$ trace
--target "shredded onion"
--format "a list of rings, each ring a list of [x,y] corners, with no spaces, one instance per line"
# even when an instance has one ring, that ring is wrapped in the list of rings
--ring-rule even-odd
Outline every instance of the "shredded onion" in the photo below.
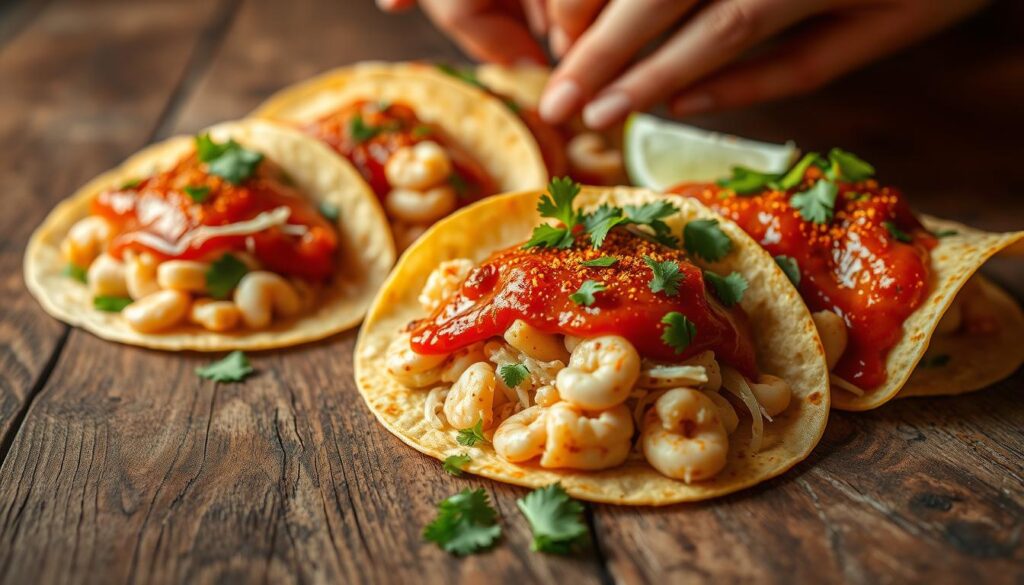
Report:
[[[834,374],[830,374],[830,380],[831,384],[843,390],[851,393],[859,397],[865,394],[864,390],[847,381],[840,378]]]
[[[752,434],[749,448],[752,454],[759,452],[763,441],[763,428],[764,422],[760,405],[745,379],[734,369],[727,367],[722,367],[723,387],[741,400],[750,412],[752,419]]]
[[[708,379],[706,370],[703,366],[691,365],[655,365],[642,370],[636,385],[642,388],[652,388],[656,389],[678,387],[697,387],[707,383]]]
[[[224,236],[238,236],[254,234],[274,226],[284,225],[290,216],[292,210],[284,205],[269,211],[264,212],[249,220],[218,226],[200,226],[187,232],[176,242],[172,244],[155,235],[148,232],[135,232],[128,235],[128,239],[136,241],[150,248],[170,256],[180,256],[191,246],[215,237]]]
[[[424,417],[429,424],[436,429],[443,430],[446,425],[439,415],[450,387],[442,387],[431,388],[424,403]]]

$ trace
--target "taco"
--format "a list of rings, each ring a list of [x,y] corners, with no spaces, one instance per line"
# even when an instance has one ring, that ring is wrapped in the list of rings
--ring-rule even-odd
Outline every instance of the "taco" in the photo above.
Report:
[[[386,208],[399,248],[404,248],[436,220],[465,205],[495,193],[543,186],[548,180],[544,162],[529,131],[503,103],[447,76],[436,74],[432,68],[410,64],[366,63],[329,72],[279,92],[257,109],[252,115],[286,122],[325,142],[357,168]]]
[[[267,122],[253,120],[220,124],[197,136],[173,138],[147,148],[87,184],[51,212],[31,238],[25,256],[25,279],[31,292],[51,315],[107,339],[156,349],[213,351],[283,347],[318,339],[357,325],[394,261],[395,253],[383,212],[374,196],[353,168],[320,143],[295,130]]]
[[[471,456],[466,471],[526,487],[559,482],[575,497],[604,502],[650,506],[705,499],[729,493],[781,474],[809,454],[825,428],[829,404],[827,367],[810,315],[780,269],[749,237],[696,202],[632,188],[580,187],[567,180],[554,180],[547,190],[506,194],[476,204],[438,223],[407,251],[372,305],[355,350],[356,381],[368,406],[387,429],[415,449],[439,459],[464,454]],[[689,245],[681,249],[680,232]]]
[[[835,407],[846,410],[865,410],[882,405],[902,390],[907,395],[956,394],[982,388],[1008,376],[1024,362],[1024,345],[1018,342],[1024,326],[1021,308],[998,287],[975,274],[990,256],[1024,238],[1024,232],[988,233],[943,220],[914,215],[901,191],[877,182],[873,167],[850,153],[835,148],[826,156],[810,152],[786,173],[761,173],[737,166],[731,177],[712,184],[690,183],[670,190],[699,201],[741,226],[785,267],[815,317],[828,357]]]

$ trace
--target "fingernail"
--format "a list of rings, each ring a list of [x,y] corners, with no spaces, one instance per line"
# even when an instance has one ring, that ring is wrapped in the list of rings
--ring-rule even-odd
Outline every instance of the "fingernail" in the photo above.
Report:
[[[556,82],[544,92],[539,105],[540,116],[548,123],[556,124],[561,122],[568,117],[577,107],[582,98],[582,92],[578,84],[571,79],[563,79]]]
[[[704,112],[713,108],[715,103],[714,97],[710,94],[706,93],[695,93],[697,94],[684,95],[673,102],[672,109],[673,113],[678,116],[683,116],[692,115]]]
[[[376,0],[376,3],[379,9],[384,10],[390,10],[394,4],[394,0]]]
[[[583,122],[588,127],[596,129],[602,128],[624,117],[632,107],[632,101],[624,91],[614,90],[600,96],[588,104],[583,111]]]
[[[549,46],[552,53],[556,58],[561,58],[568,50],[571,43],[569,36],[562,28],[556,26],[551,29],[549,36]]]

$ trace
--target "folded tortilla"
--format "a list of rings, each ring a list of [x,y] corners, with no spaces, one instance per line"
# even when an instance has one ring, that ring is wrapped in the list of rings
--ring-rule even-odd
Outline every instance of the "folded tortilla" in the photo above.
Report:
[[[95,178],[54,209],[30,238],[23,263],[26,285],[48,313],[65,322],[83,328],[104,339],[156,349],[209,351],[266,349],[289,346],[320,339],[357,325],[394,262],[395,252],[387,222],[377,199],[356,170],[322,143],[295,130],[266,121],[248,120],[221,124],[208,130],[216,141],[231,139],[259,152],[281,167],[304,194],[317,203],[328,204],[340,210],[337,222],[339,245],[336,273],[329,287],[319,295],[315,308],[293,319],[276,319],[268,328],[255,331],[212,332],[195,325],[183,325],[158,333],[143,334],[131,328],[119,314],[96,310],[88,287],[63,274],[67,263],[60,251],[61,242],[73,224],[88,215],[93,197],[108,188],[170,168],[195,148],[192,136],[175,137],[144,149],[114,169]]]
[[[713,498],[748,487],[780,474],[808,456],[823,434],[829,410],[828,374],[823,350],[808,310],[772,258],[736,225],[720,219],[721,227],[733,242],[733,250],[716,264],[697,264],[724,274],[734,270],[744,274],[750,285],[741,302],[751,321],[760,368],[788,380],[794,392],[790,408],[765,425],[762,451],[750,456],[744,447],[750,441],[750,419],[741,414],[740,426],[730,437],[729,461],[725,469],[712,479],[689,484],[664,476],[651,467],[639,453],[633,453],[622,466],[601,471],[551,470],[533,463],[512,464],[499,457],[488,443],[469,448],[457,444],[455,429],[437,430],[423,416],[427,390],[407,388],[386,375],[385,356],[388,345],[410,321],[424,316],[417,297],[430,273],[443,261],[462,257],[479,263],[493,251],[525,242],[540,219],[536,209],[540,190],[495,196],[466,208],[437,223],[405,253],[376,298],[361,331],[355,354],[355,376],[362,396],[379,421],[403,442],[436,459],[468,452],[472,458],[465,471],[512,484],[533,487],[559,482],[574,497],[600,502],[637,505],[660,505]],[[575,201],[580,208],[591,209],[603,203],[619,206],[653,201],[664,196],[642,189],[585,187]],[[717,217],[692,199],[672,198],[681,211],[666,221],[677,234],[690,219]]]

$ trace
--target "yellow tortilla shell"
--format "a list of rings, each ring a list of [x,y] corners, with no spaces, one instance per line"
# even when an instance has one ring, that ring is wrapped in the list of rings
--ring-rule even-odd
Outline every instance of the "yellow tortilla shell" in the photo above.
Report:
[[[905,388],[906,395],[958,394],[982,388],[1008,376],[1024,361],[1024,345],[1020,342],[1022,330],[1019,306],[1002,291],[990,283],[984,282],[984,291],[991,293],[995,311],[1001,315],[1002,332],[985,340],[982,336],[962,334],[932,337],[943,314],[947,311],[956,295],[968,280],[991,256],[1024,238],[1024,232],[991,233],[975,229],[953,222],[923,215],[922,222],[930,231],[955,230],[957,234],[939,239],[939,245],[931,251],[932,280],[931,292],[920,308],[911,315],[904,324],[904,335],[890,353],[886,362],[887,382],[859,397],[835,387],[833,403],[837,409],[858,411],[875,408],[895,397]],[[916,373],[915,368],[933,341],[937,352],[950,354],[950,363],[933,372],[926,368]]]
[[[212,332],[195,325],[183,325],[161,333],[143,334],[132,329],[119,314],[96,310],[87,287],[63,274],[66,263],[60,252],[61,242],[72,225],[89,214],[90,202],[101,191],[173,166],[194,148],[193,137],[176,137],[144,149],[114,169],[95,178],[54,209],[31,237],[25,256],[24,271],[27,286],[48,313],[61,320],[83,328],[104,339],[156,349],[209,351],[266,349],[290,346],[327,337],[358,324],[396,257],[386,220],[377,199],[355,169],[319,142],[293,129],[266,121],[249,120],[218,125],[208,130],[216,141],[231,139],[262,153],[288,173],[299,189],[315,202],[333,204],[338,210],[339,249],[336,279],[318,296],[316,308],[294,319],[275,320],[269,328],[257,331]]]
[[[354,66],[338,69],[284,89],[267,100],[252,113],[253,117],[268,118],[299,124],[309,123],[352,102],[360,100],[380,100],[402,103],[413,108],[421,121],[438,125],[450,137],[480,162],[499,186],[500,192],[544,187],[547,182],[547,171],[539,149],[530,131],[504,103],[458,80],[436,72],[432,65],[413,63],[394,63],[367,62]]]
[[[416,299],[430,272],[442,261],[460,257],[482,262],[491,252],[525,242],[540,219],[536,210],[539,190],[496,196],[473,205],[437,223],[405,253],[376,298],[364,324],[354,353],[357,385],[371,410],[386,428],[410,446],[437,459],[468,452],[472,458],[466,469],[471,473],[522,486],[537,487],[559,481],[572,496],[592,501],[636,505],[659,505],[708,499],[748,487],[780,474],[805,458],[818,442],[826,424],[829,406],[828,377],[823,351],[810,315],[793,287],[768,254],[735,225],[722,220],[722,228],[733,241],[733,249],[723,260],[707,267],[724,274],[736,269],[751,283],[742,302],[753,327],[759,363],[763,370],[784,377],[793,388],[794,400],[787,410],[765,426],[763,450],[753,456],[746,452],[750,434],[750,415],[741,415],[740,426],[730,439],[729,463],[719,475],[708,481],[688,484],[661,475],[635,453],[621,467],[595,472],[544,469],[535,464],[511,464],[497,456],[489,444],[469,448],[456,444],[456,429],[436,430],[424,420],[423,411],[427,390],[406,388],[385,374],[385,350],[407,322],[425,316]],[[614,205],[640,204],[664,197],[644,189],[585,187],[576,202],[589,210],[604,202]],[[686,220],[717,217],[700,203],[675,197],[681,212],[667,221],[677,234]]]

